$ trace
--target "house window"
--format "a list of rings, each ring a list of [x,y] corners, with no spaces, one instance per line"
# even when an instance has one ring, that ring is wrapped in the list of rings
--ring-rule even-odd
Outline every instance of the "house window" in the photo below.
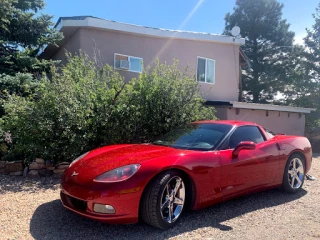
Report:
[[[142,72],[143,60],[142,58],[130,56],[119,54],[114,54],[114,68],[118,70],[121,70],[135,72],[140,73]]]
[[[214,84],[215,82],[215,60],[210,59],[206,58],[198,57],[197,68],[197,81],[202,82],[210,83]]]

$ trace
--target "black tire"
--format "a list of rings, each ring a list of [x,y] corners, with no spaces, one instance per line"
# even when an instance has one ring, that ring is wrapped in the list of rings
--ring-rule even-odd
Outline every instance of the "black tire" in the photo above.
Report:
[[[302,187],[305,179],[305,159],[300,155],[295,153],[291,155],[287,161],[286,165],[285,165],[283,178],[282,185],[282,189],[287,192],[290,193],[295,193],[301,190]],[[294,175],[294,171],[292,171],[293,161],[296,161],[296,165],[303,168],[303,172],[297,172],[295,173],[296,179],[291,176]],[[301,183],[299,181],[300,179]]]
[[[180,218],[185,205],[186,205],[185,196],[184,197],[184,202],[180,211],[180,208],[178,209],[180,212],[177,217],[174,221],[170,216],[173,222],[168,222],[168,220],[164,219],[164,210],[161,210],[161,206],[163,203],[163,201],[170,201],[168,198],[164,200],[164,196],[167,192],[167,185],[169,186],[172,182],[176,181],[176,183],[181,180],[182,182],[179,188],[179,193],[183,191],[182,186],[184,189],[185,194],[186,192],[186,187],[184,179],[181,173],[175,170],[169,170],[159,175],[154,179],[150,183],[145,190],[141,200],[140,211],[141,216],[144,222],[152,226],[162,229],[167,229],[174,226]],[[170,213],[170,207],[169,203],[167,208],[168,216]],[[176,211],[172,211],[171,207],[171,213]],[[181,199],[179,195],[179,200]],[[178,207],[178,205],[175,206]]]

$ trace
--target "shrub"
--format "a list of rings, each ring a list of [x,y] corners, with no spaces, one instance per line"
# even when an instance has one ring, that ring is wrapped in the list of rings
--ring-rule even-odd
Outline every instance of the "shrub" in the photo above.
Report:
[[[161,64],[157,60],[154,68],[152,70],[149,66],[137,79],[133,79],[128,85],[125,90],[126,102],[130,103],[126,112],[127,116],[125,119],[129,120],[126,125],[131,127],[132,137],[132,141],[137,142],[152,141],[157,137],[176,127],[195,120],[208,119],[215,119],[215,113],[214,108],[203,105],[204,101],[199,94],[198,84],[193,76],[189,73],[187,67],[183,73],[178,68],[178,61],[175,61],[173,65]]]
[[[27,97],[12,95],[4,105],[6,114],[0,122],[2,131],[11,132],[13,141],[6,154],[5,158],[21,158],[29,161],[37,157],[59,161],[71,161],[80,154],[94,148],[107,144],[131,142],[141,142],[153,140],[157,136],[181,124],[195,120],[207,118],[214,119],[214,109],[203,106],[203,101],[199,96],[197,84],[194,79],[186,73],[181,73],[177,68],[177,62],[173,65],[160,65],[158,61],[154,70],[148,69],[137,78],[126,84],[122,76],[110,66],[106,65],[100,68],[85,54],[81,52],[74,56],[68,55],[68,63],[60,69],[52,69],[51,79],[43,78],[40,85],[33,94]]]
[[[68,63],[60,70],[52,69],[52,79],[42,78],[41,85],[37,90],[37,94],[38,100],[32,97],[25,98],[17,95],[12,95],[4,106],[6,114],[4,120],[2,130],[11,132],[13,137],[13,143],[8,153],[16,157],[22,157],[30,160],[37,156],[48,158],[60,161],[71,160],[79,154],[90,149],[106,143],[112,143],[118,140],[113,133],[113,125],[115,115],[116,101],[125,85],[123,78],[108,65],[101,69],[96,68],[94,62],[90,61],[86,54],[81,53],[73,57],[68,54]]]

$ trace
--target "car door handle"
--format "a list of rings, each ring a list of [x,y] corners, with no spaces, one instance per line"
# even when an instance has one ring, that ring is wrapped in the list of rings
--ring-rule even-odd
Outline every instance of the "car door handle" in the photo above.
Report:
[[[281,148],[279,144],[280,143],[276,143],[276,146],[279,151],[281,150]]]

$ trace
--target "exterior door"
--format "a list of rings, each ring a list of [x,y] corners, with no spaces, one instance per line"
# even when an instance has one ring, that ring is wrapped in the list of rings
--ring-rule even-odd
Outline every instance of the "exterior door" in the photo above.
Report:
[[[271,140],[266,141],[265,137],[257,126],[242,126],[237,128],[226,142],[227,150],[220,150],[221,164],[221,190],[223,196],[235,194],[257,187],[270,184],[274,181],[277,173],[279,161],[279,151],[275,142]],[[256,143],[256,150],[242,150],[237,157],[232,157],[232,152],[237,145],[243,141],[252,141]]]

